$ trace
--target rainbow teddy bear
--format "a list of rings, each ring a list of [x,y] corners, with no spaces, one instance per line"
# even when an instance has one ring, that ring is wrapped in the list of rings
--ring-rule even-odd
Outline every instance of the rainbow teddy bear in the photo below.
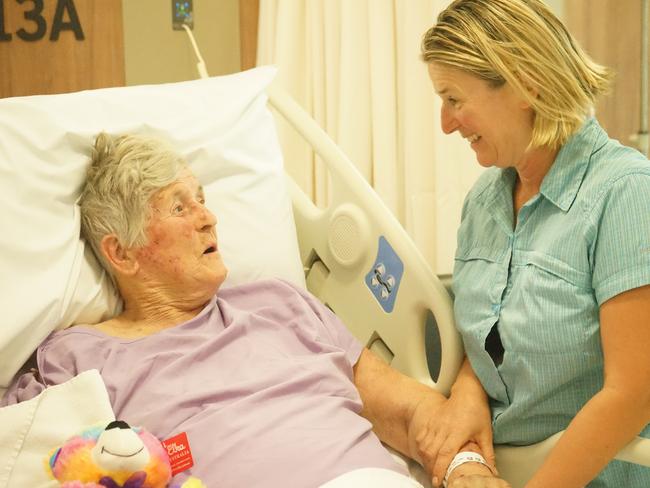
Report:
[[[58,480],[62,488],[167,488],[171,478],[171,467],[167,453],[158,439],[143,428],[132,428],[125,422],[117,420],[110,423],[106,426],[89,428],[80,434],[69,439],[60,447],[54,450],[47,460],[47,469],[54,479]],[[195,478],[190,478],[179,488],[205,488],[204,484]]]

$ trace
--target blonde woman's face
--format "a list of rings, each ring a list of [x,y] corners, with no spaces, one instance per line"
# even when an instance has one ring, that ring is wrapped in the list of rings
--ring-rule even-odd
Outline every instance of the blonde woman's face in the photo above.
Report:
[[[534,113],[530,107],[507,83],[497,88],[491,87],[486,81],[461,70],[437,63],[430,63],[429,73],[435,91],[442,98],[441,117],[441,128],[447,135],[457,131],[470,144],[476,155],[478,163],[485,167],[494,166],[502,168],[517,167],[524,158],[525,152],[531,140],[534,118]]]

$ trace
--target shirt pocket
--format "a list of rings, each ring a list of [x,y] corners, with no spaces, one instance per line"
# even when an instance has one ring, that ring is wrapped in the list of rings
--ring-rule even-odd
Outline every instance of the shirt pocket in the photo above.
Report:
[[[507,256],[510,246],[510,239],[508,235],[498,229],[492,220],[485,215],[486,219],[480,222],[480,225],[474,222],[470,225],[466,222],[462,223],[457,236],[457,247],[455,255],[455,264],[479,260],[491,263],[502,263]]]
[[[498,274],[500,283],[507,277],[507,271],[510,248],[510,240],[508,236],[493,229],[489,232],[475,233],[469,225],[462,225],[458,235],[458,243],[455,258],[453,275],[454,293],[458,296],[465,288],[471,289],[479,282],[485,282],[492,283],[487,287],[482,287],[483,295],[487,289],[490,300],[499,297],[504,288],[496,289],[494,279]],[[505,286],[505,282],[500,284]]]
[[[508,298],[509,303],[503,318],[504,325],[512,318],[509,314],[524,314],[511,322],[519,324],[518,330],[510,330],[503,345],[507,347],[509,341],[513,349],[535,353],[561,353],[591,350],[599,340],[598,309],[593,293],[590,274],[582,271],[552,256],[530,251],[515,251],[512,262],[513,271],[511,294]]]
[[[456,253],[452,281],[455,300],[469,300],[468,304],[475,300],[486,300],[491,304],[499,300],[507,281],[507,263],[503,263],[507,256],[507,252],[502,249],[485,246],[465,247],[459,246]]]
[[[486,261],[492,263],[498,263],[502,261],[505,253],[503,249],[497,249],[486,246],[477,245],[477,246],[465,249],[461,247],[457,250],[455,258],[456,261],[463,262],[478,260]]]
[[[553,256],[538,252],[532,251],[515,251],[513,259],[513,264],[517,265],[530,266],[542,274],[550,275],[551,279],[558,279],[574,287],[588,292],[592,292],[591,283],[591,273],[579,270],[573,266]]]
[[[508,257],[507,250],[486,246],[459,246],[456,255],[453,276],[454,307],[457,326],[466,341],[471,337],[477,341],[476,347],[481,346],[489,330],[498,318],[498,311],[497,304],[500,304],[502,295],[507,283],[507,273],[508,263],[504,262]]]

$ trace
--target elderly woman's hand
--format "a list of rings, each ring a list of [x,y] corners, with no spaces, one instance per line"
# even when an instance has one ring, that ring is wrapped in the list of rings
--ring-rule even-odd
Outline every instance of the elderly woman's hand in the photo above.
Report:
[[[458,466],[449,473],[447,488],[510,488],[510,485],[505,481],[495,476],[488,467],[480,463],[474,462],[467,462]],[[470,450],[475,450],[477,446],[470,446]]]
[[[448,484],[448,488],[511,488],[510,484],[503,480],[490,475],[484,475],[477,474],[473,475],[463,476],[455,479]]]

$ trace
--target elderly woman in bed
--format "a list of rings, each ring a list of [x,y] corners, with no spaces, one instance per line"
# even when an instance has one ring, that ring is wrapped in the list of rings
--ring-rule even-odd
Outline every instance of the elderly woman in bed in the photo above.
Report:
[[[82,233],[117,286],[125,303],[122,314],[98,325],[74,327],[52,334],[38,350],[38,367],[44,385],[58,384],[92,367],[100,371],[108,390],[116,416],[147,428],[162,439],[186,432],[195,466],[175,480],[192,473],[211,487],[274,486],[316,486],[360,468],[376,468],[396,479],[394,486],[416,486],[380,443],[379,439],[430,468],[435,460],[427,457],[428,431],[444,398],[433,390],[391,369],[355,340],[335,315],[308,293],[285,282],[270,280],[219,290],[228,272],[218,251],[215,216],[205,207],[203,189],[183,160],[159,142],[134,135],[114,138],[101,133],[96,140],[93,158],[81,199]],[[492,476],[490,469],[479,462],[466,462],[449,473],[449,486],[502,487],[508,484]],[[10,391],[11,401],[20,400],[39,389],[23,388]],[[477,445],[468,444],[464,449],[476,451]],[[455,385],[470,390],[479,385]]]

